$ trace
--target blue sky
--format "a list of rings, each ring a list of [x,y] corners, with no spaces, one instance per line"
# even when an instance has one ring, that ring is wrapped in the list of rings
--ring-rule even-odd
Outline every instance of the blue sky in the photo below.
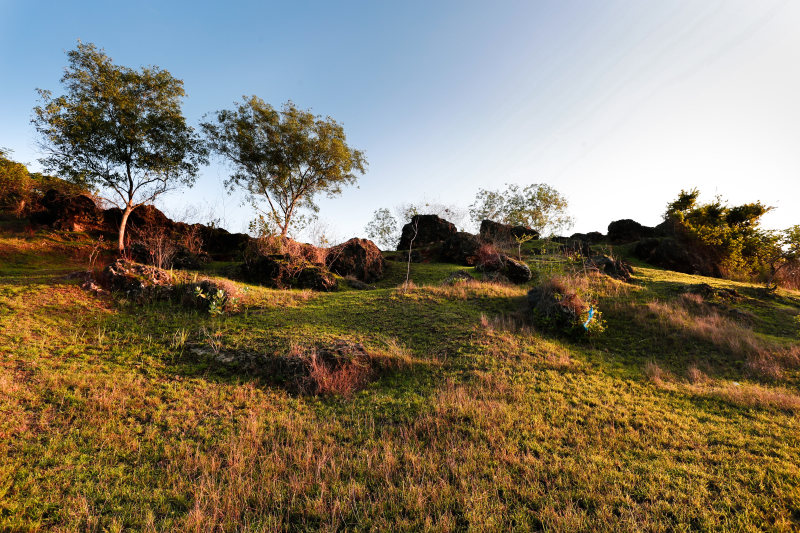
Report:
[[[277,107],[288,99],[342,122],[351,144],[367,153],[369,168],[358,184],[333,200],[321,199],[321,218],[339,238],[361,235],[374,209],[425,200],[468,206],[479,188],[500,188],[507,182],[523,184],[545,182],[566,194],[579,231],[604,230],[611,220],[628,217],[653,225],[681,188],[699,187],[707,200],[719,193],[733,203],[759,199],[778,208],[764,219],[767,226],[781,228],[800,221],[800,2],[788,1],[529,1],[520,2],[416,1],[394,2],[0,2],[0,146],[14,149],[14,157],[38,169],[35,133],[29,122],[37,87],[58,91],[66,53],[79,39],[102,46],[115,62],[128,66],[158,65],[184,80],[188,96],[183,109],[193,125],[206,113],[227,107],[244,95],[256,94]],[[187,204],[222,219],[232,231],[244,230],[253,212],[225,193],[221,183],[228,171],[222,164],[207,166],[194,188],[162,199],[161,206],[176,214]]]

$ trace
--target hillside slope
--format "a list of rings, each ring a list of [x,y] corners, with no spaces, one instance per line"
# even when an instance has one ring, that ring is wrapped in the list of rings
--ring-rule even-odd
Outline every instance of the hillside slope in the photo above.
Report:
[[[577,278],[596,296],[607,326],[604,334],[576,341],[535,332],[522,318],[527,288],[486,283],[440,284],[458,265],[412,264],[416,287],[403,291],[405,264],[390,262],[388,275],[375,290],[323,293],[273,290],[239,284],[238,312],[215,316],[160,301],[144,305],[83,290],[80,285],[92,242],[80,233],[17,234],[5,230],[0,241],[0,529],[115,530],[454,530],[794,530],[800,528],[800,320],[800,294],[783,291],[771,296],[755,286],[638,267],[632,285],[595,275]],[[324,342],[360,342],[377,362],[361,390],[339,394],[308,394],[292,380],[290,358]],[[560,258],[528,256],[528,262],[543,275],[566,268]]]

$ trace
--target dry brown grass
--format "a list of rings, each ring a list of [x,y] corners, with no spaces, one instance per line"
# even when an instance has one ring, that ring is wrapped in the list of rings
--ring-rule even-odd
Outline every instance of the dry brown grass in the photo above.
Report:
[[[455,300],[464,300],[483,297],[500,297],[511,298],[524,296],[526,292],[526,287],[517,286],[494,282],[473,280],[451,285],[428,285],[418,286],[411,282],[407,288],[404,283],[394,290],[408,297],[418,299],[431,298]]]
[[[772,408],[795,412],[800,411],[800,396],[786,388],[770,388],[755,384],[739,383],[728,383],[710,388],[704,395],[721,399],[736,405],[747,407]]]
[[[652,301],[643,306],[630,305],[630,309],[637,321],[655,323],[658,330],[664,334],[672,334],[677,330],[690,339],[702,339],[734,355],[745,359],[747,368],[755,375],[769,379],[781,379],[784,369],[800,366],[800,345],[785,347],[768,341],[760,337],[747,325],[722,315],[714,308],[706,304],[699,294],[684,294],[677,300],[672,302]]]
[[[669,376],[667,372],[660,367],[655,361],[648,361],[645,365],[644,369],[644,373],[647,378],[653,383],[658,386],[663,385]]]

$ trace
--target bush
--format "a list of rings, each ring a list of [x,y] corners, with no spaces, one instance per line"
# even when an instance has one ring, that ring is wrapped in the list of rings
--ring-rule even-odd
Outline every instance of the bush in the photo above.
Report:
[[[776,263],[784,255],[780,245],[782,239],[774,232],[763,230],[759,227],[761,217],[772,209],[758,202],[729,207],[718,197],[712,203],[698,204],[699,191],[694,189],[690,191],[682,191],[677,199],[668,205],[665,217],[674,227],[677,235],[686,245],[690,253],[698,257],[701,262],[713,265],[715,271],[727,278],[753,280],[765,280],[772,276]]]
[[[577,277],[556,276],[547,280],[530,290],[527,297],[531,321],[539,328],[572,336],[583,336],[589,334],[598,334],[605,330],[605,326],[600,312],[595,303],[586,303],[587,284],[585,280]]]

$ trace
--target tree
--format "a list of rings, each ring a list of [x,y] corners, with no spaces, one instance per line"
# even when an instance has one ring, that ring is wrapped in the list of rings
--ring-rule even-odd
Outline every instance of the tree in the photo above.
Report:
[[[234,109],[218,111],[214,115],[215,120],[202,122],[210,147],[233,166],[234,172],[225,185],[231,190],[240,187],[244,189],[252,206],[265,217],[268,225],[274,224],[284,238],[297,219],[298,211],[304,208],[316,213],[319,208],[313,200],[318,193],[325,193],[329,198],[341,194],[342,186],[356,183],[356,173],[364,174],[366,162],[363,152],[348,147],[342,126],[330,117],[324,119],[306,110],[300,110],[290,100],[278,111],[255,95],[241,103],[234,103]],[[265,199],[267,206],[262,208]]]
[[[73,182],[113,193],[110,200],[122,210],[118,244],[119,251],[124,252],[125,229],[130,213],[139,206],[152,201],[161,194],[180,185],[189,185],[194,182],[200,165],[207,162],[207,152],[199,136],[187,125],[180,106],[185,93],[182,81],[156,66],[136,70],[114,64],[104,51],[93,44],[78,43],[77,48],[67,53],[69,63],[61,80],[66,90],[66,94],[54,98],[50,91],[38,89],[42,103],[34,109],[33,123],[42,137],[42,147],[48,155],[41,160],[45,167]]]
[[[388,208],[381,208],[373,212],[373,217],[367,225],[365,229],[369,238],[379,243],[385,249],[394,249],[399,239],[397,221]]]
[[[9,158],[10,150],[0,148],[0,209],[7,209],[12,211],[19,215],[25,210],[26,205],[30,198],[33,187],[33,182],[26,167],[22,164],[14,161]]]
[[[664,219],[669,221],[696,255],[705,259],[709,264],[713,264],[720,273],[730,277],[749,279],[766,276],[785,260],[784,253],[781,247],[781,236],[775,232],[762,229],[760,225],[761,218],[773,208],[758,202],[749,203],[736,206],[728,206],[720,196],[715,197],[714,202],[698,203],[699,190],[693,189],[689,191],[681,191],[677,199],[668,204]],[[790,238],[790,232],[785,235]]]
[[[524,226],[535,230],[540,234],[545,235],[547,231],[551,234],[567,229],[572,226],[573,220],[567,213],[568,203],[565,197],[553,188],[546,184],[532,184],[520,189],[518,185],[506,184],[506,191],[479,190],[474,203],[470,207],[470,214],[475,224],[480,224],[482,220],[488,219],[507,224]]]

